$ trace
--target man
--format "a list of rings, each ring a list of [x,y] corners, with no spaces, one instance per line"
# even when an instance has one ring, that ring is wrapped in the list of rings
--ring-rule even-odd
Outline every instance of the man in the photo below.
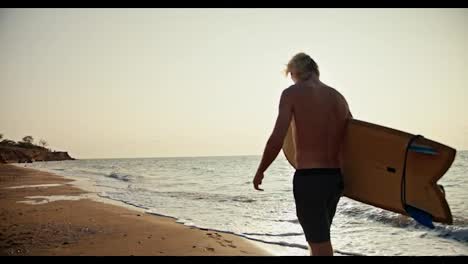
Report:
[[[304,53],[298,53],[289,62],[286,69],[286,75],[290,74],[294,84],[282,92],[279,105],[279,112],[273,132],[267,142],[262,159],[253,181],[254,189],[262,191],[259,187],[264,177],[264,173],[280,152],[292,118],[294,118],[294,135],[296,147],[296,170],[293,181],[293,189],[297,216],[310,247],[310,255],[333,255],[333,250],[330,239],[330,228],[338,202],[342,194],[343,188],[343,181],[341,173],[341,147],[347,120],[352,117],[345,99],[339,92],[323,83],[319,79],[319,70],[317,65],[311,57]]]

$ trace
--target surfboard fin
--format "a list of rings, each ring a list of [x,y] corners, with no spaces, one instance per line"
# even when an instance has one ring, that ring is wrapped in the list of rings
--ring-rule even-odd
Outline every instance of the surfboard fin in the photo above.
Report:
[[[406,204],[405,207],[406,212],[414,219],[420,224],[432,229],[436,228],[435,227],[433,224],[432,217],[433,216],[424,211],[412,206]]]

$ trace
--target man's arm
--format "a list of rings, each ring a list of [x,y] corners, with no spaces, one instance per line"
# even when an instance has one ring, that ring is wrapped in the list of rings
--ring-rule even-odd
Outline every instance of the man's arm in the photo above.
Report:
[[[275,159],[279,153],[282,147],[284,139],[287,133],[293,113],[293,109],[291,100],[289,94],[289,90],[284,90],[281,95],[279,107],[279,111],[275,125],[274,129],[267,142],[262,158],[261,162],[257,170],[256,175],[254,179],[254,185],[255,189],[260,190],[258,186],[261,182],[263,178],[263,174]]]

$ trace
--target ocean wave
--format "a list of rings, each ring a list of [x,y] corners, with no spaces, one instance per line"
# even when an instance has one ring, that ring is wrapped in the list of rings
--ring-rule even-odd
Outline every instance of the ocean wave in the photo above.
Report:
[[[437,225],[434,229],[428,232],[428,233],[432,233],[436,236],[441,238],[453,240],[464,243],[468,243],[468,228],[464,227],[450,226],[443,226]]]
[[[343,201],[338,208],[337,214],[341,214],[347,216],[354,219],[364,220],[368,220],[384,224],[388,224],[397,227],[407,227],[413,225],[417,225],[417,223],[410,218],[406,216],[382,209],[365,204],[360,203],[347,199]]]
[[[255,236],[261,236],[276,237],[280,237],[297,236],[302,236],[305,234],[301,233],[282,233],[278,234],[260,233],[243,233],[244,235]]]
[[[106,176],[107,174],[103,172],[87,170],[81,169],[77,169],[79,170],[72,170],[72,172],[75,172],[79,174],[91,175],[102,176]]]
[[[131,180],[131,176],[126,174],[116,173],[117,172],[113,172],[104,176],[111,178],[112,178],[123,181],[128,182]]]
[[[236,235],[252,240],[268,244],[272,244],[282,246],[288,247],[297,248],[308,250],[308,246],[302,244],[285,242],[283,241],[272,241],[261,239],[256,238],[246,235],[232,233]],[[365,256],[364,254],[349,252],[338,250],[334,250],[335,253],[338,253],[343,255],[354,256]]]
[[[193,167],[192,167],[189,169],[196,171],[202,171],[213,172],[216,170],[212,168]]]
[[[139,208],[143,209],[148,210],[149,208],[145,206],[135,202],[130,201],[123,199],[118,199],[104,192],[102,193],[97,193],[97,194],[99,197],[108,199],[124,203],[125,204],[133,206]]]
[[[185,225],[185,223],[177,218],[169,215],[158,213],[150,209],[145,212],[148,214],[149,214],[162,217],[166,217],[174,219],[180,222],[177,222]]]
[[[377,208],[371,208],[367,209],[348,206],[340,209],[339,213],[351,216],[356,216],[361,219],[368,220],[387,225],[399,228],[419,230],[426,230],[428,231],[421,236],[424,237],[429,234],[432,234],[441,238],[453,240],[460,242],[467,243],[468,241],[468,234],[467,219],[454,219],[454,225],[446,225],[434,222],[435,228],[431,229],[420,224],[411,217]]]
[[[133,191],[137,192],[144,195],[164,197],[177,198],[181,198],[181,197],[185,200],[191,200],[196,201],[201,200],[210,201],[216,203],[231,203],[235,202],[240,203],[252,203],[257,201],[249,196],[239,195],[220,194],[218,193],[197,192],[181,191],[159,191],[152,189],[145,188],[140,186],[138,187],[134,187],[130,185],[129,188]]]
[[[468,218],[461,218],[463,217],[457,218],[459,217],[454,217],[453,222],[454,225],[461,226],[468,226]]]
[[[280,220],[274,220],[272,221],[279,222],[287,222],[295,224],[299,224],[299,220],[298,219],[286,220],[278,219]]]
[[[246,203],[252,203],[256,201],[255,199],[247,198],[249,197],[239,196],[234,196],[236,197],[232,197],[231,200],[232,201]]]
[[[140,184],[136,184],[136,186],[132,183],[134,176],[123,174],[119,174],[113,173],[106,176],[113,178],[129,183],[126,190],[132,193],[138,193],[140,197],[164,197],[171,198],[179,200],[179,199],[195,201],[200,201],[212,203],[216,204],[223,203],[253,203],[257,201],[249,196],[245,195],[234,195],[214,193],[202,192],[176,191],[160,191],[156,189],[158,187],[150,187],[150,188],[143,186]],[[116,188],[112,186],[108,187]]]

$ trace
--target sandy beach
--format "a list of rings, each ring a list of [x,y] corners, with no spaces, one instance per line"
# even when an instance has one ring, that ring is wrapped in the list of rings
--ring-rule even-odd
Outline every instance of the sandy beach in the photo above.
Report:
[[[265,256],[270,254],[250,241],[234,235],[208,230],[203,230],[176,223],[174,219],[146,214],[142,211],[132,209],[108,203],[104,203],[91,198],[88,193],[72,185],[71,180],[46,172],[9,165],[0,164],[0,255],[90,255],[94,256],[113,255],[195,256]]]

